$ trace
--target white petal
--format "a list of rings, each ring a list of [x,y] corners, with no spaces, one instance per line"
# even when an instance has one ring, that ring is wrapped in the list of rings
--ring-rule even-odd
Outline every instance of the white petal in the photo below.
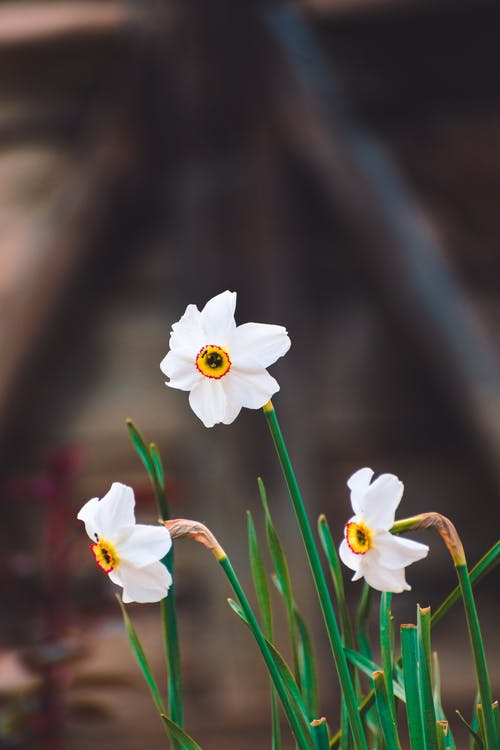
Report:
[[[230,343],[231,355],[235,361],[238,355],[249,356],[264,368],[269,366],[286,353],[290,347],[291,343],[286,330],[283,326],[257,323],[247,323],[237,327]]]
[[[345,538],[341,543],[339,547],[339,554],[340,558],[345,565],[351,569],[357,571],[360,569],[361,563],[361,555],[354,553],[349,546]]]
[[[162,526],[152,526],[137,524],[130,529],[126,529],[119,539],[116,540],[115,547],[120,561],[126,562],[140,568],[160,560],[166,555],[170,548],[172,543],[170,534],[166,528]]]
[[[369,485],[374,474],[373,470],[367,467],[357,470],[347,481],[347,485],[351,492],[351,503],[354,511],[357,515],[362,504],[362,499]]]
[[[170,349],[187,349],[193,352],[195,356],[205,343],[205,336],[201,322],[201,314],[195,305],[189,304],[180,320],[173,324],[169,344]]]
[[[132,488],[115,481],[105,496],[101,500],[91,499],[81,510],[77,517],[85,522],[87,528],[92,529],[94,540],[96,532],[100,537],[113,541],[123,527],[129,527],[135,525],[135,516],[134,512],[135,500]]]
[[[226,406],[223,420],[221,421],[225,424],[231,424],[237,417],[241,411],[242,405],[226,397]]]
[[[115,583],[123,587],[123,591],[122,598],[124,603],[137,602],[141,603],[156,602],[167,596],[168,590],[172,582],[172,578],[169,572],[161,562],[155,562],[140,569],[126,563],[121,563],[118,568],[109,573],[110,579]]]
[[[166,383],[168,386],[182,390],[191,390],[199,380],[201,376],[195,365],[196,355],[192,355],[192,352],[186,349],[177,348],[177,349],[169,351],[162,361],[160,367],[164,374],[170,378],[170,381]]]
[[[261,368],[253,372],[243,372],[233,366],[227,376],[221,380],[225,392],[229,401],[239,404],[244,407],[254,409],[260,408],[266,404],[274,393],[279,392],[279,384],[265,369]]]
[[[382,474],[373,482],[369,486],[365,493],[356,500],[359,502],[360,508],[356,512],[364,518],[368,525],[373,529],[382,529],[389,530],[394,523],[395,512],[400,502],[403,493],[404,487],[403,483],[393,474]]]
[[[427,556],[429,549],[427,545],[402,537],[396,536],[387,531],[377,531],[374,537],[374,549],[377,553],[379,565],[386,568],[395,569],[407,566]]]
[[[370,552],[364,556],[363,573],[365,580],[371,587],[380,591],[384,591],[396,593],[400,593],[405,590],[410,590],[411,587],[406,583],[404,568],[392,570],[378,566],[370,557]]]
[[[211,427],[218,423],[223,422],[227,411],[227,401],[225,393],[220,380],[202,377],[201,381],[199,381],[191,391],[189,397],[190,406],[206,427]]]
[[[206,339],[203,344],[212,344],[224,346],[232,337],[236,328],[234,317],[236,302],[236,292],[225,291],[209,300],[201,312],[200,315],[201,324],[206,335]]]
[[[86,531],[89,537],[95,542],[96,538],[99,534],[99,530],[96,526],[95,521],[95,516],[99,500],[97,497],[89,500],[80,510],[77,516],[77,519],[83,521],[85,524]]]

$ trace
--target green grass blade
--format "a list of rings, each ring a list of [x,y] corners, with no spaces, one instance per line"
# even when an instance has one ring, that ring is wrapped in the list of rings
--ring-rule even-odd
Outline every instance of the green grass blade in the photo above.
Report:
[[[314,743],[316,750],[329,750],[329,737],[327,721],[325,717],[321,717],[320,719],[313,720],[311,723]]]
[[[364,583],[356,618],[356,629],[359,648],[362,653],[368,658],[372,658],[372,649],[370,644],[369,631],[369,620],[373,597],[373,590],[368,584]]]
[[[431,625],[431,616],[429,607],[423,608],[417,605],[417,642],[418,664],[418,679],[421,708],[421,713],[426,746],[428,750],[438,750],[438,740],[436,732],[436,718],[434,706],[432,690],[430,633]]]
[[[163,491],[165,488],[165,484],[164,471],[162,462],[160,454],[158,448],[155,443],[151,442],[149,445],[149,451],[153,469],[156,477],[161,488]]]
[[[449,731],[448,721],[438,720],[436,723],[436,728],[437,744],[438,750],[447,750],[449,747],[448,737]]]
[[[136,631],[123,603],[118,595],[116,597],[121,609],[127,637],[132,650],[138,664],[151,693],[156,708],[159,714],[164,714],[166,713],[162,698],[147,658]]]
[[[493,703],[483,642],[469,574],[465,564],[459,564],[455,566],[459,581],[464,606],[477,681],[484,724],[484,737],[486,750],[500,750],[500,735],[493,710]]]
[[[310,727],[307,721],[305,726],[301,715],[293,704],[281,672],[274,657],[272,645],[266,640],[239,580],[228,558],[224,554],[218,561],[238,599],[238,605],[262,655],[279,696],[285,713],[298,745],[303,750],[311,750],[313,744]]]
[[[272,403],[270,400],[263,408],[282,471],[301,536],[318,597],[342,693],[347,705],[350,725],[356,750],[368,750],[365,732],[358,710],[358,703],[356,693],[345,655],[337,619],[314,535],[281,429]]]
[[[466,728],[469,733],[470,738],[471,742],[471,750],[484,750],[484,746],[483,741],[478,731],[472,726],[468,723],[459,710],[454,711],[461,722]]]
[[[292,702],[294,709],[302,724],[308,727],[308,732],[310,735],[309,724],[309,719],[307,711],[297,684],[291,671],[280,653],[272,643],[266,641],[277,668],[282,678]],[[243,609],[238,602],[229,597],[228,603],[233,610],[246,625],[250,627],[249,621]]]
[[[393,700],[393,696],[389,696],[384,672],[380,671],[376,671],[373,675],[373,681],[375,692],[375,703],[387,750],[401,750],[395,719]]]
[[[298,648],[295,617],[294,614],[294,599],[288,565],[282,544],[273,522],[269,508],[265,487],[261,478],[258,478],[258,484],[260,496],[265,516],[266,537],[269,550],[285,605],[294,667],[294,672],[296,681],[300,686],[300,677]]]
[[[470,571],[470,580],[473,586],[478,583],[500,563],[500,541],[498,541],[478,562]],[[435,627],[445,616],[449,611],[460,599],[460,586],[456,586],[452,591],[435,611],[432,616],[432,626]]]
[[[433,692],[433,701],[436,718],[438,722],[447,722],[441,700],[441,689],[440,668],[438,656],[436,652],[433,652],[432,657],[432,670]],[[450,728],[448,724],[445,747],[451,750],[456,750],[456,745]]]
[[[347,659],[358,669],[364,674],[371,678],[372,678],[374,672],[384,671],[376,663],[367,657],[360,653],[350,649],[345,649]],[[403,702],[405,702],[405,691],[403,686],[394,679],[393,686],[394,695]]]
[[[350,648],[355,648],[352,624],[345,598],[345,590],[342,571],[336,545],[333,540],[326,516],[322,514],[318,520],[318,532],[321,544],[327,561],[333,584],[339,611],[341,631],[345,645]]]
[[[313,642],[308,628],[300,612],[295,608],[295,620],[297,625],[298,635],[298,653],[300,680],[304,702],[309,713],[309,717],[318,716],[319,712],[319,700],[316,665],[316,660],[313,648]]]
[[[258,541],[254,523],[251,513],[247,511],[247,522],[249,553],[252,577],[258,605],[262,618],[264,635],[269,641],[273,641],[273,622],[270,596],[266,573],[261,551]],[[272,750],[281,750],[281,732],[277,702],[276,692],[271,682],[271,709],[272,731]]]
[[[389,704],[391,708],[394,720],[396,720],[396,715],[393,682],[394,662],[393,654],[394,652],[394,646],[393,627],[391,609],[392,594],[389,592],[382,592],[380,599],[380,647],[382,667],[385,677],[385,687]]]
[[[202,750],[196,741],[186,733],[183,729],[164,714],[160,714],[169,735],[174,742],[177,743],[177,746],[182,748],[182,750]]]
[[[418,657],[418,648],[417,627],[413,625],[402,625],[400,630],[401,636],[401,647],[402,651],[404,683],[406,698],[406,708],[408,723],[408,728],[410,739],[411,750],[426,750],[426,745],[423,730],[419,690]]]

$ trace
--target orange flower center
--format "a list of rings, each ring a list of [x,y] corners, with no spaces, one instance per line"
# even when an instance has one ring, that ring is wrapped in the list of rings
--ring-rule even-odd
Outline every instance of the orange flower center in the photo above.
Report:
[[[231,367],[231,361],[227,352],[224,348],[216,345],[206,345],[201,349],[196,358],[196,366],[200,373],[209,378],[215,379],[219,379],[228,373]]]
[[[97,543],[90,545],[90,548],[95,558],[97,564],[104,572],[108,573],[118,566],[119,562],[119,558],[116,552],[114,545],[110,542],[100,538]]]
[[[362,520],[360,523],[351,522],[346,525],[345,532],[345,538],[351,550],[356,554],[365,554],[368,550],[372,548],[372,532]]]

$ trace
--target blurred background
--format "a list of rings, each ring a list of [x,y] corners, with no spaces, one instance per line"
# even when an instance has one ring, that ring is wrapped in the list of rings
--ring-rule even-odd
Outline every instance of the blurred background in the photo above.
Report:
[[[274,400],[312,519],[324,510],[338,538],[351,511],[345,481],[361,465],[398,474],[407,488],[399,516],[434,509],[454,519],[472,564],[498,539],[500,476],[500,248],[500,8],[495,0],[304,0],[294,3],[251,0],[0,2],[0,410],[2,507],[0,570],[0,747],[85,750],[99,746],[162,748],[167,742],[125,640],[112,585],[96,569],[76,512],[89,497],[104,495],[113,480],[135,487],[139,520],[154,522],[157,513],[147,479],[128,439],[124,420],[130,416],[164,455],[173,515],[199,519],[213,529],[248,587],[245,509],[251,509],[262,533],[256,477],[263,476],[293,570],[297,598],[317,637],[324,714],[337,727],[337,702],[322,628],[301,548],[262,414],[244,410],[234,424],[206,430],[188,407],[186,394],[165,388],[159,363],[167,351],[170,328],[190,302],[200,306],[225,288],[238,291],[237,322],[258,321],[287,325],[293,344],[288,355],[271,369],[283,388]],[[248,634],[226,605],[229,589],[218,568],[196,544],[177,544],[177,586],[188,730],[205,749],[270,745],[267,679]],[[459,607],[433,636],[441,657],[447,707],[469,713],[475,695],[463,616]],[[455,584],[452,566],[437,536],[425,536],[432,555],[406,573],[413,590],[394,600],[396,623],[414,621],[416,603],[435,607]],[[500,691],[498,655],[498,575],[493,573],[477,591],[496,696]],[[164,660],[157,606],[129,608],[159,674]],[[350,587],[354,607],[361,584]]]

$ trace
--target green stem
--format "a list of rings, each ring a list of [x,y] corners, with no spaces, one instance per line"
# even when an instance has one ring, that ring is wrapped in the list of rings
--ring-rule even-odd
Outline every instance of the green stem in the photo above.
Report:
[[[340,634],[324,573],[310,523],[305,509],[304,504],[273,405],[270,401],[264,408],[264,411],[281,466],[301,533],[318,595],[336,667],[343,696],[345,700],[356,750],[367,750],[367,744],[358,708],[357,701]]]
[[[493,701],[490,686],[483,643],[480,628],[479,621],[471,584],[470,578],[466,564],[455,565],[462,595],[473,656],[479,692],[483,712],[486,744],[487,750],[500,750],[500,740],[492,705]]]
[[[217,556],[218,561],[225,573],[241,606],[253,635],[262,654],[271,677],[284,709],[298,745],[303,750],[311,750],[312,744],[311,735],[307,736],[290,702],[288,693],[269,647],[235,572],[227,556]]]

